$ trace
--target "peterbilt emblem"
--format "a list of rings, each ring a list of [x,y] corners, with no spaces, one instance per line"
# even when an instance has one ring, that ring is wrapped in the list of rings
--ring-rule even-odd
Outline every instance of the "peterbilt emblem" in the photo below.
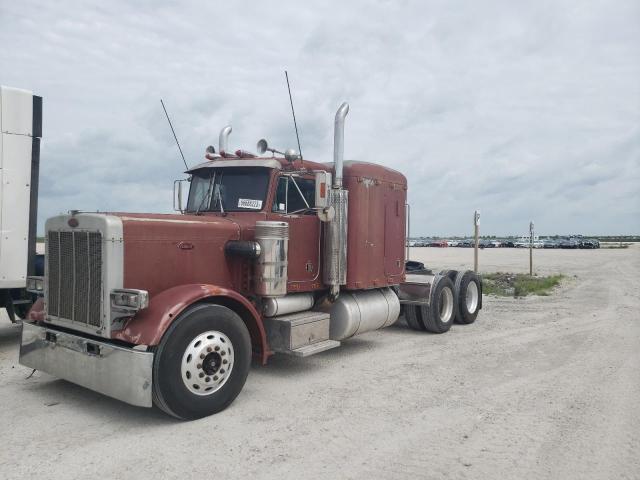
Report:
[[[192,243],[188,242],[181,242],[177,245],[179,249],[184,250],[191,250],[195,247],[194,246]]]
[[[70,227],[74,228],[78,226],[79,224],[79,223],[77,219],[78,218],[72,217],[68,219],[67,223],[69,226]]]

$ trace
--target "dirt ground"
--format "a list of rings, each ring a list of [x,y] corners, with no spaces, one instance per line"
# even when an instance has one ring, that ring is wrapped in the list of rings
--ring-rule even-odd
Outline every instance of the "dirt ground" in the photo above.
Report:
[[[402,321],[384,330],[362,335],[331,351],[305,359],[273,357],[267,367],[253,366],[244,390],[230,408],[218,415],[194,422],[174,421],[155,410],[132,407],[38,372],[29,379],[29,370],[17,364],[19,328],[0,317],[0,478],[219,478],[298,478],[363,479],[424,478],[640,479],[640,246],[624,250],[535,250],[536,272],[565,274],[569,277],[553,296],[521,299],[488,298],[476,324],[454,327],[445,335],[420,334],[407,329]],[[473,262],[472,249],[413,248],[411,256],[435,268],[468,268]],[[481,271],[528,271],[528,250],[488,248],[480,254]]]

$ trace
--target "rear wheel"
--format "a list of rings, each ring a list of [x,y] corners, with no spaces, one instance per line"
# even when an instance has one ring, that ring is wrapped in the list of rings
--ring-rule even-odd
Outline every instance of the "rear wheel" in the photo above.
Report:
[[[476,319],[481,306],[481,296],[482,294],[480,281],[477,275],[470,270],[465,272],[459,272],[456,278],[455,287],[457,292],[458,300],[456,322],[462,324],[472,324]]]
[[[200,304],[187,309],[168,329],[157,348],[154,358],[153,379],[153,395],[156,406],[165,412],[180,419],[196,419],[217,413],[230,405],[244,386],[251,362],[251,343],[248,331],[241,318],[231,310],[221,305]]]
[[[453,283],[449,277],[441,277],[433,288],[429,305],[405,305],[405,318],[407,323],[412,329],[422,331],[428,331],[432,333],[443,333],[449,330],[456,315],[454,289]]]
[[[453,283],[449,277],[441,277],[434,287],[431,297],[431,304],[427,307],[421,307],[418,312],[418,316],[427,331],[434,333],[446,333],[451,327],[455,316],[454,287]]]
[[[404,311],[404,315],[407,325],[412,329],[418,331],[424,331],[426,330],[422,322],[418,318],[418,311],[421,307],[416,305],[412,305],[408,304],[410,305],[405,305]]]

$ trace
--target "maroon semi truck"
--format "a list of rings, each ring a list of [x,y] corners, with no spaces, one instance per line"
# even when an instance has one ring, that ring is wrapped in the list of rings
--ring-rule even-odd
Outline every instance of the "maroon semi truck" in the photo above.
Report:
[[[275,353],[305,357],[334,348],[353,336],[391,325],[403,314],[411,329],[439,333],[447,332],[454,321],[464,324],[473,322],[482,306],[482,281],[474,272],[444,271],[436,274],[406,259],[407,181],[401,173],[373,163],[343,161],[344,122],[349,108],[345,102],[336,113],[333,164],[304,160],[294,151],[278,152],[260,140],[257,155],[244,151],[228,152],[229,126],[222,129],[218,151],[209,146],[203,163],[188,170],[189,195],[183,207],[181,182],[173,185],[178,214],[88,213],[75,211],[46,220],[45,276],[29,279],[43,295],[23,324],[19,362],[139,407],[156,405],[166,413],[182,419],[194,419],[221,411],[235,399],[246,381],[252,357],[263,364]]]

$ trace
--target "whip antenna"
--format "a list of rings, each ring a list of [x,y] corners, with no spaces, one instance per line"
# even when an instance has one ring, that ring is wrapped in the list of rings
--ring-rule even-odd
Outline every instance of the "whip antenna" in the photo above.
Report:
[[[181,156],[185,165],[185,166],[188,171],[189,167],[187,165],[184,155],[181,148],[175,132],[171,121],[163,101],[164,100],[160,99],[162,106],[170,127]]]
[[[285,73],[288,91],[290,99],[291,109],[292,107],[292,113],[294,124],[297,139],[298,147],[300,154],[300,160],[302,160],[303,156],[300,144],[299,136],[298,131],[295,114],[294,107],[292,99],[288,75],[287,71],[285,69]]]

